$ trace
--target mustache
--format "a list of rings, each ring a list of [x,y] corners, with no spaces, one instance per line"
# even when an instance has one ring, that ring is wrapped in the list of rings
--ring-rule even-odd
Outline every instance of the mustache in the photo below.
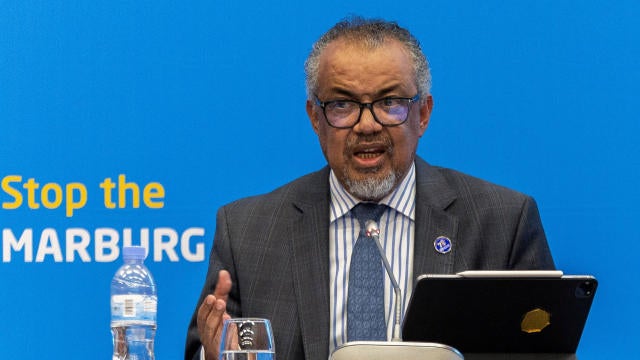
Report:
[[[390,137],[382,133],[376,134],[353,134],[353,136],[349,136],[346,140],[345,153],[351,153],[355,147],[364,144],[376,144],[381,145],[385,147],[386,151],[392,152],[393,148],[393,144]]]

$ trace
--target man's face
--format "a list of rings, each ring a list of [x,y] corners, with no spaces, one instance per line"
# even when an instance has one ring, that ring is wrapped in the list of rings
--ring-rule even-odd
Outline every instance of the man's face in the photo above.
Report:
[[[386,127],[376,122],[368,109],[363,109],[361,119],[353,128],[345,129],[332,128],[327,122],[321,108],[312,101],[307,101],[307,111],[327,161],[341,183],[351,194],[362,200],[378,201],[393,190],[403,179],[413,163],[418,142],[427,127],[432,106],[432,98],[429,96],[412,105],[407,121],[401,125],[393,127]],[[352,100],[367,103],[386,97],[413,97],[417,92],[412,61],[408,53],[397,40],[386,40],[385,44],[375,49],[371,49],[339,39],[327,46],[321,55],[319,64],[317,97],[323,102],[335,100]]]

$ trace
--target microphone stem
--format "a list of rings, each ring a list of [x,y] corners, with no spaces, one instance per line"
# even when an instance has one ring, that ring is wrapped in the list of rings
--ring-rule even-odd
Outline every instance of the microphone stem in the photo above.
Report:
[[[400,322],[401,316],[401,311],[402,307],[401,302],[402,300],[399,286],[394,286],[395,300],[396,304],[395,309],[395,314],[393,334],[391,341],[402,341],[401,335],[401,326]]]
[[[374,234],[372,236],[377,246],[379,251],[385,268],[390,280],[391,281],[395,296],[395,309],[394,324],[392,336],[392,341],[402,341],[400,334],[401,333],[400,328],[401,309],[402,309],[400,288],[396,280],[389,263],[385,255],[385,252],[379,240],[379,236]]]

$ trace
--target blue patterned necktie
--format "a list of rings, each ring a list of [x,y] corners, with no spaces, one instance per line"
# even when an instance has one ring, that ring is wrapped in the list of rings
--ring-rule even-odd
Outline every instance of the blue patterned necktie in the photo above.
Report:
[[[360,233],[352,251],[348,285],[347,316],[347,341],[363,341],[372,340],[383,341],[387,339],[384,305],[384,270],[378,249],[374,239],[366,235],[365,224],[369,219],[378,222],[382,213],[386,210],[387,206],[373,203],[359,203],[351,211],[360,223]]]

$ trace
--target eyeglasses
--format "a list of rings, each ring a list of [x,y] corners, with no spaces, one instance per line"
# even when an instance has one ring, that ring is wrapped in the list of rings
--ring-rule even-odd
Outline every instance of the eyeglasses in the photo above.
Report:
[[[345,129],[354,127],[360,121],[362,114],[364,108],[368,108],[371,112],[375,121],[384,126],[391,127],[401,125],[407,120],[412,104],[419,100],[419,94],[416,94],[413,98],[395,97],[388,97],[376,100],[369,103],[365,103],[349,100],[335,100],[323,102],[319,100],[316,94],[315,103],[322,108],[325,117],[329,125],[336,128]]]

